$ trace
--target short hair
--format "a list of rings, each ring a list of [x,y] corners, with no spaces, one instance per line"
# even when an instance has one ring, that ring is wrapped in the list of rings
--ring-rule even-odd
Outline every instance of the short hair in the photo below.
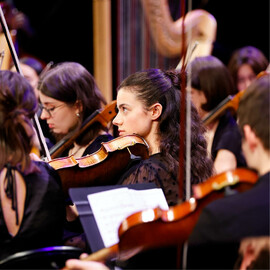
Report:
[[[38,88],[42,94],[63,102],[70,106],[74,105],[78,101],[82,103],[81,122],[82,122],[94,112],[102,108],[102,104],[106,104],[106,101],[97,85],[96,81],[90,72],[85,67],[78,63],[74,62],[63,62],[55,65],[41,76]],[[102,128],[101,123],[95,123],[89,131],[82,136],[79,136],[75,142],[81,145],[85,145],[95,137]]]
[[[238,118],[238,122],[241,132],[243,133],[243,125],[249,125],[256,135],[261,141],[266,150],[270,149],[269,143],[270,139],[269,129],[270,123],[269,115],[270,109],[269,105],[270,97],[270,75],[266,74],[257,79],[251,83],[240,100],[239,107],[237,113]]]
[[[208,112],[215,108],[218,104],[224,100],[227,96],[236,94],[233,84],[232,78],[227,68],[217,57],[211,56],[200,57],[196,57],[189,65],[187,70],[190,70],[191,83],[191,87],[203,92],[207,100],[205,104],[202,104],[201,108],[205,111]]]
[[[262,71],[266,70],[267,66],[268,66],[269,62],[263,52],[257,48],[252,46],[246,46],[236,50],[233,52],[228,64],[228,69],[232,76],[235,85],[237,85],[237,77],[239,68],[244,64],[248,64],[256,75],[260,73]]]

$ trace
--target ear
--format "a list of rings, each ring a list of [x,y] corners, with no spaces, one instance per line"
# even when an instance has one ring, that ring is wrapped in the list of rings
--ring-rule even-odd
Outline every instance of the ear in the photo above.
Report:
[[[249,125],[244,125],[243,128],[244,134],[244,138],[246,141],[251,150],[253,150],[257,147],[259,143],[259,139],[258,138],[254,132]]]
[[[155,103],[155,104],[151,106],[150,111],[152,119],[153,120],[157,120],[160,116],[162,112],[162,105],[159,103]]]
[[[83,110],[82,102],[79,100],[77,100],[74,105],[75,111],[76,113],[80,114]]]

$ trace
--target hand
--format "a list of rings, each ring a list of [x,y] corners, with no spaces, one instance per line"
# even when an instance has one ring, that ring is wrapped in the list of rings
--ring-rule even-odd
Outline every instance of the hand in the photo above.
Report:
[[[36,153],[32,152],[31,151],[30,156],[31,160],[36,161],[42,161],[42,160]]]
[[[67,260],[65,265],[65,269],[74,270],[109,270],[109,268],[105,265],[103,263],[92,261],[83,261],[82,259],[86,258],[88,255],[85,253],[84,253],[80,256],[80,260],[78,259],[71,259]]]

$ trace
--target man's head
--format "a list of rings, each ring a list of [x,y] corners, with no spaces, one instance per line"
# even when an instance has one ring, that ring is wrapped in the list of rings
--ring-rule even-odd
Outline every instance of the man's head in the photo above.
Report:
[[[256,157],[255,154],[255,150],[260,143],[262,150],[269,153],[270,149],[270,133],[269,135],[270,123],[269,117],[270,109],[269,105],[270,97],[270,75],[268,74],[255,80],[248,88],[245,92],[240,101],[239,108],[237,113],[238,119],[238,123],[243,136],[243,142],[242,147],[247,160],[249,166],[254,166],[248,161],[253,159],[254,164],[255,158],[260,158],[258,152]],[[253,158],[250,156],[253,155]]]

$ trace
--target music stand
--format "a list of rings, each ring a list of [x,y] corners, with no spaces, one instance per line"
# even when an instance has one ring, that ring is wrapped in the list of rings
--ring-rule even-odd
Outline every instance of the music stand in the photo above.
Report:
[[[144,184],[121,185],[105,186],[92,187],[76,188],[70,188],[69,193],[70,197],[78,210],[80,221],[86,235],[87,240],[92,252],[95,252],[105,247],[96,222],[91,208],[87,196],[90,194],[109,190],[113,189],[126,187],[131,189],[140,190],[152,189],[158,187],[153,183],[146,183]]]

